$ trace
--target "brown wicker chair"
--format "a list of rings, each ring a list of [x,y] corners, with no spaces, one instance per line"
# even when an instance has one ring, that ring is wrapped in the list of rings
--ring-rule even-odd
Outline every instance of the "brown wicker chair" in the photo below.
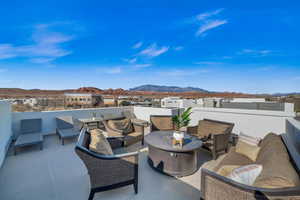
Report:
[[[138,152],[127,153],[123,154],[107,155],[98,154],[94,152],[90,151],[88,147],[90,142],[90,135],[84,127],[81,131],[75,150],[77,154],[81,159],[85,165],[88,171],[90,178],[91,189],[90,191],[89,200],[93,199],[95,193],[109,190],[133,184],[135,193],[138,194]],[[110,144],[111,141],[115,142],[114,138],[107,138]],[[112,148],[117,146],[113,145],[112,144]]]
[[[230,136],[234,125],[235,124],[226,122],[207,119],[202,119],[204,120],[200,120],[198,125],[196,126],[191,127],[187,127],[187,132],[192,135],[196,136],[203,141],[203,147],[211,152],[213,156],[213,159],[216,159],[218,154],[222,152],[226,152],[228,151]]]
[[[133,127],[133,131],[130,133],[124,135],[122,134],[122,130],[115,129],[109,126],[108,124],[108,120],[103,120],[103,124],[105,128],[105,130],[108,134],[109,137],[112,137],[119,138],[119,140],[123,141],[123,146],[128,146],[136,143],[141,141],[142,145],[144,145],[144,131],[145,125],[141,123],[136,122],[135,120],[131,120],[132,125]]]
[[[175,130],[175,126],[172,120],[172,116],[166,115],[151,115],[150,118],[150,130],[151,132],[156,131],[160,131]]]

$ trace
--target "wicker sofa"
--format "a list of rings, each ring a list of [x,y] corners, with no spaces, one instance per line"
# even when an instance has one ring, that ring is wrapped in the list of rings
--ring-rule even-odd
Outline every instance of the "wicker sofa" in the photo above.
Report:
[[[99,154],[89,150],[90,138],[90,134],[85,127],[83,128],[80,133],[75,149],[76,154],[78,155],[85,165],[88,171],[90,179],[91,190],[90,191],[89,200],[93,199],[95,193],[109,190],[133,184],[136,195],[138,191],[138,152],[135,152],[109,155]],[[119,147],[123,144],[114,138],[107,138],[110,145],[113,150]]]
[[[299,177],[300,157],[299,151],[300,143],[299,139],[300,129],[290,128],[284,135],[278,135],[271,133],[264,137],[260,144],[260,150],[256,162],[252,161],[245,156],[235,152],[235,147],[231,148],[228,154],[217,159],[218,162],[210,161],[217,163],[216,167],[211,164],[209,168],[203,167],[201,171],[201,199],[210,200],[222,200],[220,199],[241,200],[268,199],[300,199],[300,181]],[[244,165],[253,164],[253,163],[262,165],[263,169],[261,173],[257,178],[252,186],[241,184],[217,173],[218,169],[225,165]],[[287,128],[292,126],[287,122]]]

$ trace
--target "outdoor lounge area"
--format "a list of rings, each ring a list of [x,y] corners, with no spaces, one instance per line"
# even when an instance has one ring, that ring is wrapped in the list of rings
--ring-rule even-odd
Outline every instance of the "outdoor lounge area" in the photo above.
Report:
[[[248,111],[224,109],[192,109],[191,122],[187,132],[187,141],[181,149],[174,149],[169,134],[173,127],[171,117],[183,112],[177,109],[170,109],[138,107],[109,108],[46,112],[11,113],[10,106],[7,102],[0,102],[0,115],[3,119],[0,124],[1,133],[8,133],[8,138],[3,134],[1,146],[2,164],[0,171],[0,199],[10,200],[33,199],[79,199],[136,199],[216,199],[300,199],[299,159],[300,145],[300,125],[292,113],[281,111]],[[37,145],[19,147],[18,155],[14,155],[14,142],[21,133],[21,121],[25,119],[38,119],[42,119],[43,150]],[[252,186],[242,184],[228,178],[228,170],[225,166],[240,166],[257,164],[263,167],[260,174]],[[130,113],[129,118],[135,128],[128,131],[128,136],[119,136],[116,130],[111,132],[108,127],[116,129],[109,120],[124,113]],[[254,161],[237,150],[243,140],[243,135],[253,136],[261,139]],[[93,130],[98,130],[104,134],[110,146],[112,153],[95,153],[89,145],[92,141]],[[76,131],[62,143],[62,135],[57,133],[56,119],[62,116],[69,116],[83,123],[82,127],[76,123],[63,128]],[[131,156],[136,160],[125,159]],[[129,172],[123,170],[128,166]],[[211,137],[214,132],[220,133]],[[286,185],[280,189],[280,185]],[[104,117],[106,122],[102,123]],[[91,197],[91,190],[94,196]]]

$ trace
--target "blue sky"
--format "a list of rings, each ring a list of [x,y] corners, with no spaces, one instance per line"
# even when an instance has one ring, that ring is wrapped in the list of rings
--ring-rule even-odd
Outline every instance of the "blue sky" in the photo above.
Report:
[[[101,88],[122,88],[126,89],[143,84],[153,84],[200,87],[211,91],[226,91],[254,93],[300,92],[300,37],[300,11],[300,2],[294,1],[262,1],[257,0],[247,1],[183,1],[179,0],[165,1],[161,0],[101,1],[94,0],[88,1],[77,0],[67,1],[46,0],[40,1],[12,1],[1,2],[0,35],[0,87],[12,87],[50,89],[78,88],[84,86],[91,86]]]

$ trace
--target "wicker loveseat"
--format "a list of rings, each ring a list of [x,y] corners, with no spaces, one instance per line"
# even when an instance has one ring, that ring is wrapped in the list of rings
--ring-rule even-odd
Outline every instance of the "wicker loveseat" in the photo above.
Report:
[[[287,133],[280,135],[270,133],[261,141],[259,154],[255,162],[252,161],[245,156],[236,152],[235,151],[235,146],[230,149],[229,153],[219,158],[220,162],[210,161],[218,164],[213,167],[208,164],[209,168],[203,167],[201,171],[201,198],[207,200],[243,200],[266,199],[288,199],[292,200],[300,199],[300,188],[299,169],[300,163],[299,159],[300,155],[299,153],[300,141],[299,142],[300,129],[297,129],[287,122]],[[229,165],[247,165],[250,164],[259,164],[263,166],[262,172],[260,174],[255,180],[254,184],[250,186],[238,183],[224,176],[219,175],[217,172],[222,166]]]

